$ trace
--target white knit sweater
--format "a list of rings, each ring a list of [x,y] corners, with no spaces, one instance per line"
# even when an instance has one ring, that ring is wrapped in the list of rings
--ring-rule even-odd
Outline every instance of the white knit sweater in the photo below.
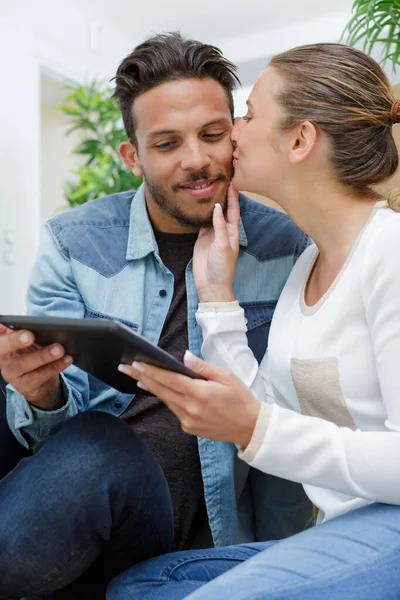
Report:
[[[251,443],[239,456],[249,464],[265,472],[302,483],[309,498],[320,509],[319,522],[374,501],[400,505],[400,215],[380,203],[370,217],[344,266],[333,284],[314,307],[305,306],[304,295],[305,285],[318,252],[315,245],[309,247],[298,260],[280,297],[271,326],[268,353],[259,366],[247,344],[244,311],[238,306],[199,305],[197,319],[204,334],[203,357],[212,363],[230,368],[250,387],[257,398],[263,403]]]

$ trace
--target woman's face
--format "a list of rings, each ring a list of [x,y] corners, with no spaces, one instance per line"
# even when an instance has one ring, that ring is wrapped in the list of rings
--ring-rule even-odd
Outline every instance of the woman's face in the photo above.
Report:
[[[234,183],[237,189],[261,194],[275,199],[277,187],[286,175],[289,166],[288,155],[288,148],[289,140],[288,135],[280,130],[279,126],[281,110],[275,99],[282,84],[280,76],[273,68],[269,67],[257,80],[247,102],[248,106],[247,114],[243,118],[237,119],[231,133],[231,138],[235,146],[234,155]]]

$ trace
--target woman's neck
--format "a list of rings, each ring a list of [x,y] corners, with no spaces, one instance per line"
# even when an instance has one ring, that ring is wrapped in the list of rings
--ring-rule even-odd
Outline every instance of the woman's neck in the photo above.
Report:
[[[328,262],[346,260],[358,236],[367,222],[379,197],[360,197],[350,193],[342,187],[331,186],[314,182],[311,189],[303,188],[301,192],[291,196],[290,200],[281,204],[295,223],[308,234],[318,247],[321,259]],[[302,188],[298,185],[297,190]]]

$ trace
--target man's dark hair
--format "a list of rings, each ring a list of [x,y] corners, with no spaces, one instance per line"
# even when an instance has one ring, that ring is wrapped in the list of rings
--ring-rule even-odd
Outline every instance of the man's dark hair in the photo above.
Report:
[[[158,34],[137,46],[120,64],[115,77],[116,85],[113,96],[119,102],[126,132],[130,141],[136,145],[135,126],[132,108],[134,100],[140,95],[163,83],[190,78],[202,79],[211,78],[217,81],[225,90],[232,118],[234,117],[234,109],[232,92],[240,82],[236,74],[236,67],[223,56],[219,48],[190,39],[186,39],[178,32]]]

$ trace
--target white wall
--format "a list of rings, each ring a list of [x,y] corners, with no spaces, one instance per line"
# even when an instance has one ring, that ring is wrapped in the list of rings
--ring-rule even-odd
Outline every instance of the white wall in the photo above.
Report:
[[[40,135],[39,66],[31,52],[32,42],[31,32],[22,25],[2,19],[0,29],[0,55],[3,59],[1,68],[2,90],[0,97],[0,248],[0,312],[19,312],[23,307],[23,300],[28,271],[31,265],[31,258],[37,250],[39,227],[39,153]]]
[[[71,125],[69,117],[61,112],[58,107],[66,96],[65,86],[42,74],[41,79],[41,158],[40,215],[41,226],[50,218],[59,212],[68,208],[64,195],[63,184],[68,180],[74,179],[71,173],[83,160],[71,153],[83,138],[76,131],[66,135]]]
[[[235,117],[245,116],[247,109],[246,101],[251,93],[252,86],[246,86],[237,89],[234,93]]]
[[[103,24],[100,39],[89,33],[97,30],[95,15],[81,7],[77,0],[66,2],[62,0],[17,0],[11,4],[0,1],[0,45],[2,88],[0,98],[0,313],[19,313],[25,310],[24,299],[29,275],[38,247],[42,220],[40,196],[41,163],[40,124],[41,117],[40,100],[40,77],[43,72],[63,81],[68,78],[82,81],[96,76],[103,79],[110,79],[120,61],[139,40],[124,35],[116,28]],[[53,160],[63,159],[57,156],[55,147]]]
[[[316,16],[280,27],[276,27],[251,34],[244,34],[240,36],[220,38],[217,43],[227,57],[239,66],[239,71],[244,87],[236,91],[235,98],[235,111],[238,116],[243,114],[246,110],[245,102],[257,77],[267,65],[270,58],[274,55],[296,46],[305,44],[323,42],[338,42],[343,31],[351,16],[350,9]],[[385,69],[387,75],[392,84],[400,83],[400,67],[394,74],[389,63]],[[376,47],[372,55],[378,62],[381,57],[379,47]]]
[[[349,19],[350,11],[345,10],[340,12],[327,11],[328,14],[310,17],[305,20],[300,19],[295,22],[289,22],[279,27],[275,26],[270,29],[266,26],[264,30],[258,32],[230,38],[223,38],[217,42],[225,54],[234,62],[239,63],[265,56],[266,58],[295,46],[308,43],[338,41],[340,35]]]

